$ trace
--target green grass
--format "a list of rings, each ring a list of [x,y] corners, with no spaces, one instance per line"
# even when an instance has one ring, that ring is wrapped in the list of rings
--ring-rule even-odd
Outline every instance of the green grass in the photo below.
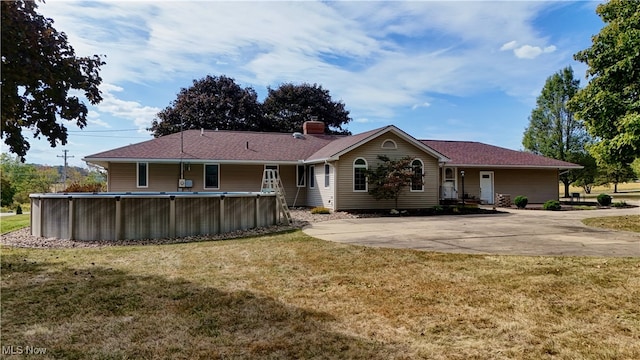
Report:
[[[627,231],[640,232],[640,215],[627,215],[625,216],[618,216],[600,217],[583,219],[582,222],[586,225],[595,227],[606,228],[616,230],[622,230]]]
[[[0,233],[3,234],[23,228],[30,226],[30,214],[19,214],[21,215],[4,216],[0,217]]]
[[[1,247],[1,344],[46,348],[49,358],[82,359],[167,358],[188,359],[245,358],[456,359],[510,358],[515,359],[640,359],[640,315],[637,308],[640,295],[640,259],[634,258],[490,256],[430,253],[418,251],[359,247],[316,240],[299,232],[248,239],[155,246],[44,250]]]
[[[592,189],[590,194],[585,194],[584,189],[580,187],[570,186],[569,190],[570,193],[575,192],[579,193],[587,200],[595,200],[599,194],[605,193],[613,197],[613,202],[622,201],[640,201],[640,182],[631,182],[625,183],[618,184],[618,193],[613,193],[615,187],[611,184],[607,185],[595,186]],[[559,195],[562,199],[564,195],[564,185],[560,184],[559,187]]]

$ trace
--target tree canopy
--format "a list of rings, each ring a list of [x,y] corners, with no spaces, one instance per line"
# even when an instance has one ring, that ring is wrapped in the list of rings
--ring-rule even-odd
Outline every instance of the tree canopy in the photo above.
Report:
[[[422,169],[414,169],[412,164],[415,159],[409,156],[394,160],[385,155],[378,155],[378,160],[381,161],[375,169],[366,171],[367,180],[369,184],[369,188],[368,193],[377,200],[394,200],[396,210],[398,206],[398,200],[403,188],[411,186],[414,183],[421,186],[423,184],[422,173]]]
[[[291,132],[300,131],[304,122],[308,120],[313,116],[324,122],[329,132],[336,134],[349,134],[351,133],[342,127],[352,120],[342,101],[333,101],[328,90],[323,89],[321,85],[304,83],[299,85],[286,83],[281,85],[276,89],[268,88],[268,94],[263,105],[267,128],[263,129],[269,131]]]
[[[577,120],[567,104],[579,90],[579,80],[575,79],[571,67],[567,67],[549,77],[537,99],[537,105],[532,111],[529,125],[524,133],[523,144],[526,150],[563,161],[578,162],[584,158],[585,146],[591,141],[581,121]],[[561,180],[565,186],[565,197],[569,197],[569,185],[576,180],[576,172],[571,172],[561,175]]]
[[[19,204],[29,202],[29,193],[47,192],[51,192],[51,186],[59,180],[60,176],[58,170],[53,167],[22,163],[18,157],[14,157],[3,152],[0,156],[0,171],[3,182],[2,186],[9,186],[13,191],[13,196],[9,198],[7,194],[6,202],[13,201]]]
[[[600,141],[589,149],[601,163],[616,164],[630,164],[635,158],[640,157],[640,50],[640,1],[612,0],[598,6],[596,11],[606,24],[599,33],[592,37],[592,46],[574,55],[575,59],[588,65],[587,78],[590,82],[572,99],[570,106],[575,110],[577,117],[583,119],[589,132]]]
[[[33,1],[17,0],[1,2],[1,56],[2,60],[1,85],[1,115],[2,135],[11,152],[23,158],[31,147],[22,134],[23,129],[31,130],[36,138],[45,137],[54,148],[58,141],[63,145],[67,143],[67,129],[59,120],[75,121],[76,125],[82,129],[86,124],[87,107],[77,96],[68,93],[72,90],[80,90],[91,104],[97,104],[102,100],[101,93],[98,88],[102,80],[99,75],[100,66],[105,64],[98,55],[87,57],[77,57],[64,32],[58,32],[53,26],[53,20],[36,13],[37,4]]]
[[[193,81],[193,85],[189,88],[182,88],[171,106],[167,107],[159,113],[149,129],[157,137],[178,132],[182,129],[198,129],[243,130],[261,130],[263,126],[262,113],[255,89],[248,87],[243,89],[231,78],[224,76],[207,76],[202,79]]]
[[[342,102],[332,100],[329,91],[316,84],[312,85],[307,84],[295,85],[290,83],[284,84],[276,89],[268,88],[268,94],[263,104],[258,101],[256,92],[252,87],[243,88],[236,84],[234,79],[224,76],[208,76],[202,79],[193,81],[193,85],[188,88],[182,88],[177,97],[170,106],[158,113],[149,130],[157,137],[181,131],[181,129],[208,129],[288,132],[300,131],[304,122],[314,117],[326,123],[327,133],[342,134],[350,134],[342,127],[350,121],[349,113]]]

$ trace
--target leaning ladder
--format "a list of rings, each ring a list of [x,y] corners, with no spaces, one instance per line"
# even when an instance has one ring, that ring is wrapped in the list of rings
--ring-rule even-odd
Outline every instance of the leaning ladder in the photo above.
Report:
[[[291,224],[292,219],[291,214],[287,205],[285,197],[285,192],[280,178],[278,174],[277,170],[271,169],[265,169],[262,181],[261,190],[263,192],[274,192],[276,196],[277,204],[279,210],[279,214],[283,216],[286,224],[287,225]]]

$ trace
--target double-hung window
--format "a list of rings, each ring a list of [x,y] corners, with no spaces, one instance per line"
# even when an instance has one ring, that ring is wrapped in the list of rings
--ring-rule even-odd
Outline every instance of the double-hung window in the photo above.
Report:
[[[296,170],[297,183],[297,187],[305,187],[306,183],[305,178],[305,166],[303,165],[297,165]]]
[[[220,168],[219,164],[204,164],[204,188],[214,190],[220,188]]]
[[[327,188],[330,186],[330,166],[329,164],[325,164],[324,167],[324,187]]]
[[[136,171],[137,183],[137,187],[140,188],[147,188],[148,186],[148,171],[149,167],[148,163],[144,162],[138,162],[137,165]]]
[[[309,188],[315,188],[315,167],[314,165],[310,165],[308,170],[309,176]]]

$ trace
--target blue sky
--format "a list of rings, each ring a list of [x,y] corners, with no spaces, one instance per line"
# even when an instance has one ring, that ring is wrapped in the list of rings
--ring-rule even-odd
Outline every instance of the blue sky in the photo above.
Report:
[[[66,33],[78,56],[104,54],[106,63],[101,72],[104,102],[90,107],[89,124],[83,131],[68,123],[69,143],[52,149],[45,140],[32,140],[27,162],[57,165],[62,164],[62,149],[68,149],[72,165],[84,166],[83,156],[152,138],[146,130],[159,110],[171,104],[180,89],[207,75],[227,75],[243,87],[253,87],[263,101],[268,86],[275,88],[284,82],[319,84],[330,91],[333,98],[344,102],[353,120],[347,127],[353,134],[392,124],[421,139],[473,140],[518,150],[531,111],[547,77],[567,66],[572,66],[576,77],[585,85],[585,65],[573,61],[573,54],[591,45],[591,39],[604,25],[594,11],[599,2],[583,1],[465,1],[402,1],[298,2],[251,1],[229,2],[207,1],[55,1],[40,3],[38,12],[55,20],[54,27]]]

